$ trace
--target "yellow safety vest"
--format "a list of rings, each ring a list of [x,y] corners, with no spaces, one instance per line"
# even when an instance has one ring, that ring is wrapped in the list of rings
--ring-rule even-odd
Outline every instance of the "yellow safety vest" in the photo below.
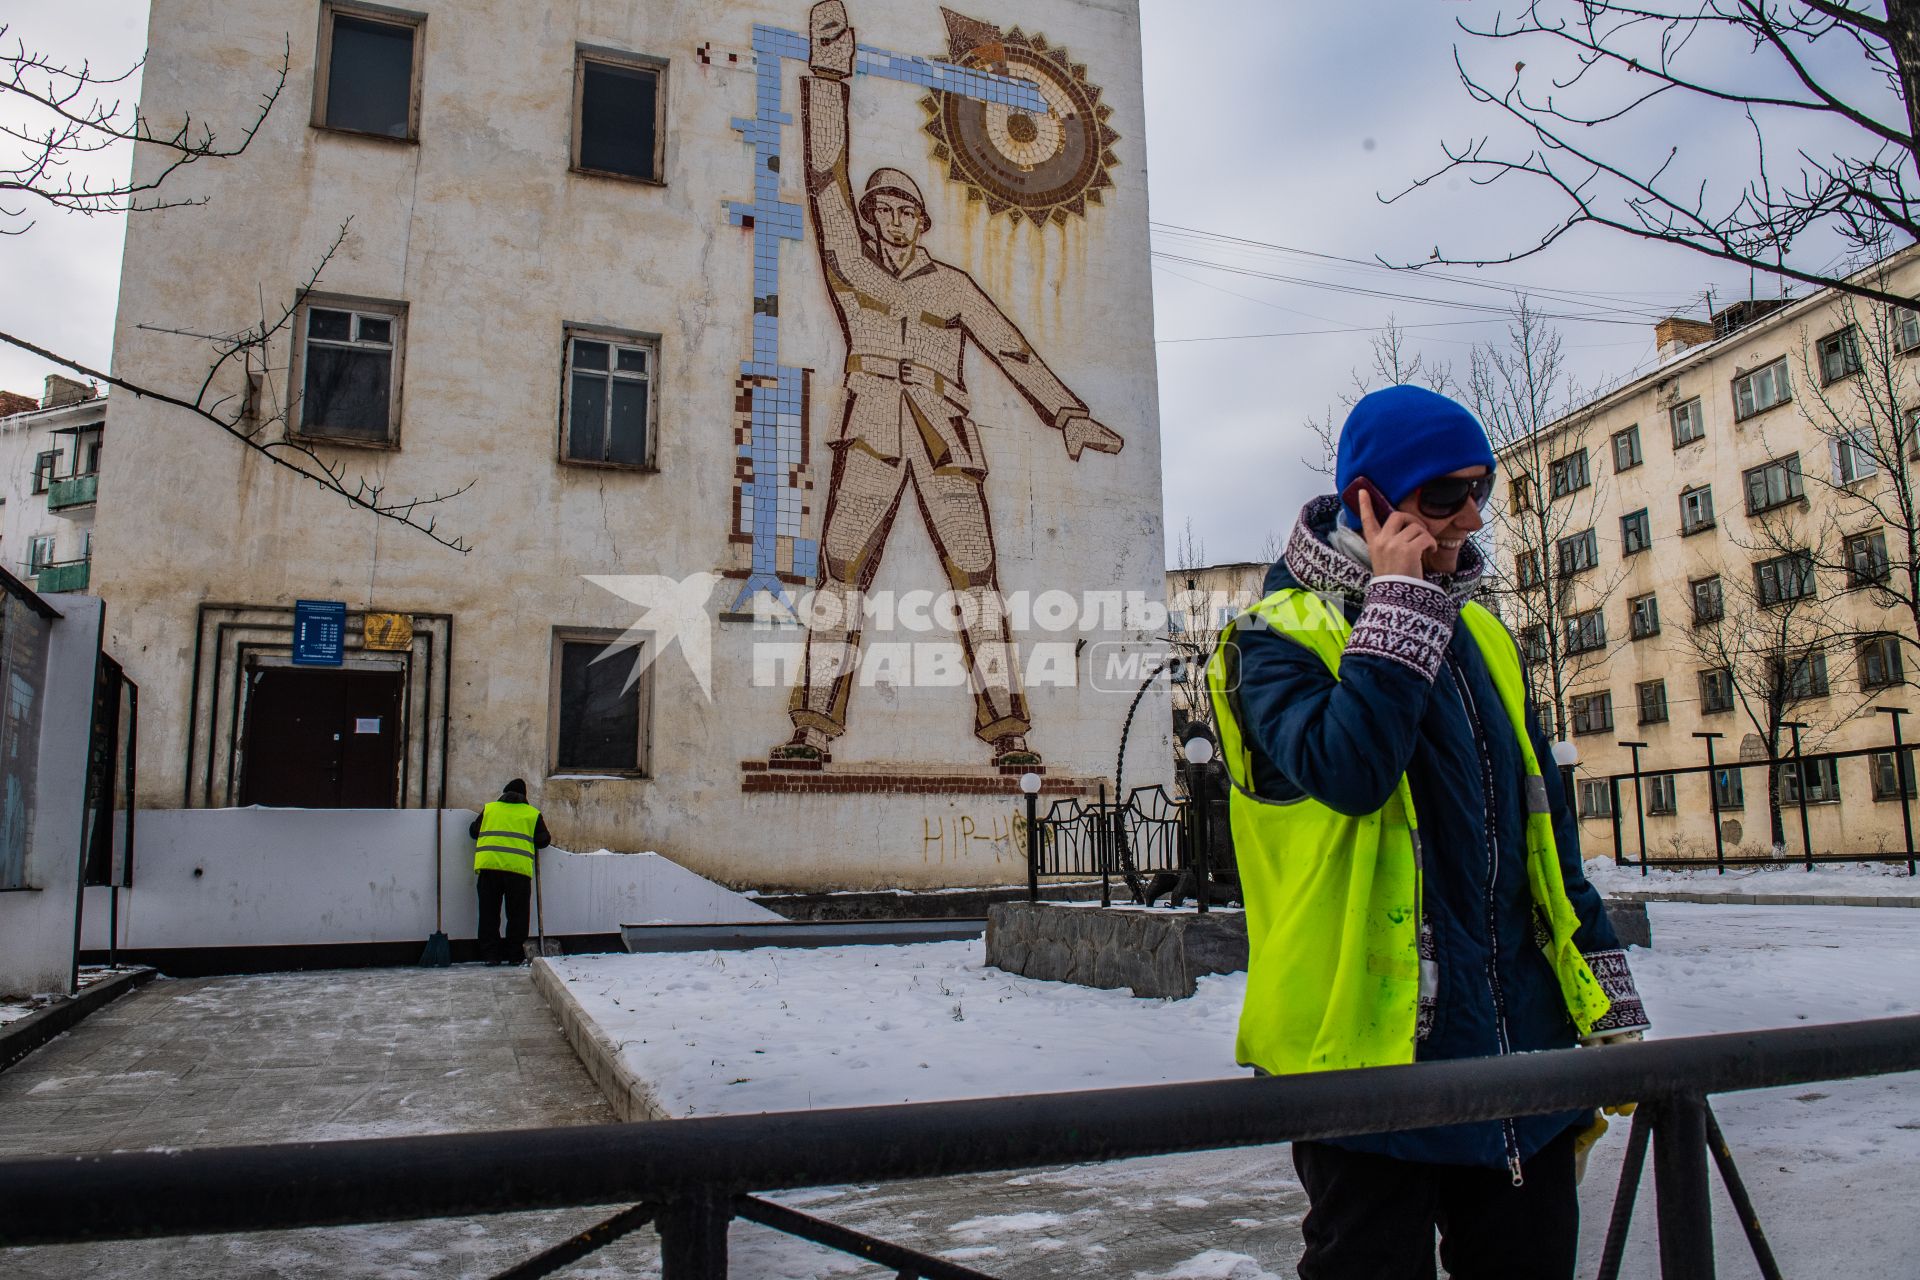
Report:
[[[1358,817],[1342,814],[1309,797],[1283,802],[1262,798],[1253,789],[1252,754],[1239,720],[1237,630],[1250,615],[1317,654],[1335,677],[1352,628],[1341,611],[1308,590],[1288,589],[1275,593],[1229,624],[1206,671],[1232,791],[1230,811],[1250,943],[1249,979],[1236,1047],[1237,1061],[1277,1074],[1413,1062],[1419,991],[1418,932],[1423,908],[1418,821],[1405,775],[1382,810]],[[1549,938],[1547,953],[1570,1016],[1583,1035],[1611,1006],[1572,938],[1580,923],[1565,890],[1539,761],[1526,728],[1524,680],[1517,646],[1497,617],[1470,602],[1461,615],[1483,656],[1520,746],[1527,773],[1527,864],[1530,895]]]
[[[540,810],[528,804],[495,800],[484,807],[480,822],[481,829],[476,842],[474,867],[476,871],[501,870],[531,877],[534,873],[534,860],[536,852],[535,834],[540,818]]]

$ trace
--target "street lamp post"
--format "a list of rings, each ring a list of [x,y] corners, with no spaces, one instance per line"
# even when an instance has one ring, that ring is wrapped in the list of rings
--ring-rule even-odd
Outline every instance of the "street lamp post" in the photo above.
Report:
[[[1037,799],[1043,780],[1039,774],[1029,771],[1021,776],[1019,783],[1025,802],[1029,902],[1038,902],[1039,842],[1037,823]]]
[[[1204,735],[1197,735],[1184,743],[1184,753],[1189,765],[1188,805],[1193,827],[1193,853],[1192,868],[1198,912],[1204,914],[1209,912],[1210,849],[1211,839],[1212,770],[1214,766],[1214,744]]]

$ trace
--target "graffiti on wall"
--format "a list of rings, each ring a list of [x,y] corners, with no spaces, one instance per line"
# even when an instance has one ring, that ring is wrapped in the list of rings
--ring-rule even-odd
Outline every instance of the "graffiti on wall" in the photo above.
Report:
[[[753,357],[743,366],[734,406],[737,463],[733,537],[750,555],[736,609],[761,592],[790,605],[789,586],[816,586],[804,661],[790,704],[791,737],[771,752],[772,760],[820,760],[846,728],[860,653],[860,598],[871,586],[909,487],[953,593],[975,706],[974,732],[998,763],[1038,764],[1025,739],[1031,725],[999,582],[984,457],[963,372],[969,345],[985,356],[1023,397],[1043,430],[1057,431],[1070,458],[1120,452],[1125,443],[1059,378],[1002,308],[964,269],[938,258],[926,243],[933,224],[919,179],[897,167],[877,167],[855,188],[848,111],[857,81],[892,80],[921,86],[934,110],[934,158],[994,212],[1017,212],[1039,224],[1081,214],[1110,181],[1112,131],[1086,73],[1045,42],[946,12],[952,63],[857,45],[844,3],[815,4],[807,35],[755,27],[757,115],[734,123],[756,150],[755,200],[733,205],[732,220],[755,234]],[[842,417],[827,444],[827,475],[818,502],[810,434],[811,372],[782,365],[779,348],[781,245],[806,236],[802,208],[779,199],[785,126],[780,65],[789,58],[807,61],[800,93],[806,199],[817,257],[845,344]]]

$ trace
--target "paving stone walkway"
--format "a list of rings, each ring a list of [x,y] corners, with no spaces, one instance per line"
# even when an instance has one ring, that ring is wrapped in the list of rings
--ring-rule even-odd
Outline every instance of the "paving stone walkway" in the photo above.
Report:
[[[368,970],[158,981],[113,1004],[0,1075],[0,1156],[321,1140],[607,1122],[613,1117],[521,969]],[[1303,1204],[1283,1148],[797,1194],[796,1207],[1012,1278],[1155,1275],[1216,1247],[1257,1258],[1264,1270],[1290,1275]],[[187,1277],[486,1277],[608,1215],[607,1209],[477,1219],[0,1251],[0,1274],[20,1280]],[[730,1237],[736,1275],[757,1280],[894,1274],[739,1222]],[[566,1271],[581,1280],[658,1275],[657,1236],[645,1230]]]

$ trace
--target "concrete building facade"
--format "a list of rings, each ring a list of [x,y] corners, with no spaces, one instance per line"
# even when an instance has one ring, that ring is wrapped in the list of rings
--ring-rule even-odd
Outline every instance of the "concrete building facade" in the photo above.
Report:
[[[516,3],[154,0],[142,107],[158,130],[186,115],[234,128],[289,58],[286,86],[244,157],[175,172],[166,190],[188,204],[131,220],[116,332],[116,375],[189,396],[218,353],[185,334],[266,330],[255,349],[217,372],[205,401],[263,442],[398,498],[455,495],[415,514],[469,553],[357,508],[186,411],[116,395],[95,588],[107,599],[108,643],[141,687],[142,805],[475,806],[521,775],[565,848],[651,849],[731,884],[851,888],[1004,882],[1021,876],[1017,777],[1037,767],[1053,796],[1095,787],[1126,719],[1125,677],[1159,641],[1125,606],[1161,600],[1161,515],[1138,12],[1131,0],[984,1],[963,15],[922,0],[852,0],[841,23],[799,1]],[[1133,730],[1144,783],[1168,774],[1164,709]]]
[[[51,374],[40,399],[8,395],[0,421],[0,534],[0,556],[9,572],[43,592],[86,592],[90,587],[92,548],[107,402],[95,387]]]
[[[1920,708],[1909,695],[1916,676],[1914,615],[1877,584],[1906,596],[1909,520],[1898,515],[1914,484],[1914,419],[1920,396],[1920,314],[1851,301],[1831,289],[1799,300],[1735,304],[1706,322],[1673,319],[1660,324],[1661,366],[1553,423],[1539,449],[1529,440],[1503,449],[1495,557],[1505,594],[1500,606],[1528,652],[1537,695],[1554,719],[1546,627],[1552,626],[1565,695],[1560,727],[1579,749],[1576,782],[1587,855],[1614,850],[1616,814],[1608,777],[1633,771],[1632,742],[1640,743],[1641,792],[1622,782],[1617,815],[1627,854],[1657,857],[1800,856],[1809,842],[1817,853],[1905,853],[1899,765],[1890,752],[1806,761],[1807,839],[1802,840],[1799,766],[1784,763],[1771,781],[1764,761],[1791,761],[1795,735],[1808,758],[1889,745],[1893,726],[1878,706]],[[1874,283],[1904,297],[1920,292],[1920,252],[1905,250],[1875,267]],[[1544,497],[1572,515],[1538,522],[1533,540],[1513,533]],[[1667,770],[1706,766],[1710,740],[1718,770],[1673,776]],[[1539,608],[1550,586],[1556,598],[1550,617]]]

